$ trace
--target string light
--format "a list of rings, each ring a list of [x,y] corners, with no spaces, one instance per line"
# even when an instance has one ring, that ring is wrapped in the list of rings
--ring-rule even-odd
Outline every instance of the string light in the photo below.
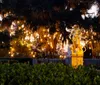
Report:
[[[15,20],[17,21],[12,21],[12,23],[9,29],[7,29],[9,32],[11,38],[12,38],[10,42],[10,46],[11,46],[9,51],[9,55],[12,57],[15,57],[16,55],[23,54],[28,55],[34,58],[39,53],[36,51],[43,52],[47,51],[50,52],[56,52],[59,56],[61,58],[65,58],[66,54],[64,53],[68,53],[70,47],[70,51],[73,46],[74,49],[74,46],[69,44],[69,40],[67,38],[65,42],[64,39],[64,38],[61,33],[57,31],[52,34],[50,34],[50,30],[45,27],[46,26],[41,26],[35,31],[30,30],[30,27],[24,23],[27,21]],[[95,38],[93,37],[97,35],[97,33],[92,30],[91,31],[87,30],[86,30],[83,28],[79,28],[79,26],[75,25],[71,27],[73,28],[71,29],[67,28],[67,27],[65,28],[66,32],[69,32],[69,35],[66,35],[71,39],[74,44],[74,42],[80,45],[76,50],[77,52],[79,47],[79,49],[86,47],[84,46],[87,44],[92,44],[91,40],[94,40],[94,44],[95,43],[97,43],[97,41],[93,39]],[[13,36],[17,37],[17,39],[13,38]],[[19,37],[16,32],[16,31],[18,31]],[[20,31],[21,29],[21,33]],[[92,37],[89,37],[90,36]]]

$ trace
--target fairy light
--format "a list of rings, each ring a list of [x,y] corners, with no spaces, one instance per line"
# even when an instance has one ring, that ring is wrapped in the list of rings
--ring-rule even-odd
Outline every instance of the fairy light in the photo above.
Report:
[[[1,13],[0,15],[0,21],[4,20],[3,19],[3,17]]]
[[[15,49],[11,47],[10,46],[10,50],[9,53],[11,57],[14,57]]]
[[[34,53],[32,57],[35,58],[35,54]]]
[[[20,45],[27,46],[27,48],[30,54],[30,56],[34,58],[35,57],[36,57],[33,51],[31,50],[33,49],[37,49],[41,52],[44,52],[45,50],[48,46],[47,45],[51,46],[49,48],[53,49],[55,44],[53,43],[55,38],[59,35],[59,38],[56,39],[58,39],[57,42],[56,49],[60,58],[66,58],[66,54],[65,56],[64,52],[68,52],[69,44],[68,43],[68,39],[66,42],[62,43],[63,38],[62,35],[63,34],[59,34],[56,32],[53,34],[52,35],[50,34],[48,29],[44,29],[43,27],[42,31],[40,28],[40,30],[38,29],[37,31],[33,32],[32,31],[27,29],[23,26],[21,28],[23,27],[24,28],[23,31],[23,35],[20,43],[22,44]],[[74,30],[74,26],[73,29],[68,29],[66,26],[65,30],[70,33],[70,39],[72,39],[71,36],[75,36],[75,31],[77,36],[79,31],[80,33],[81,31],[80,38],[80,46],[81,44],[83,48],[86,44],[86,41],[82,41],[81,38],[83,37],[83,33],[87,33],[86,34],[84,37],[85,40],[86,36],[89,36],[89,32],[82,29],[83,30],[79,29],[79,28]],[[38,49],[36,46],[36,44],[38,44],[39,43],[46,43]],[[13,52],[12,55],[13,56],[14,56]],[[47,41],[44,40],[47,39]],[[38,41],[38,42],[35,41],[39,40]],[[93,32],[92,34],[94,34]]]
[[[44,33],[46,30],[47,29],[43,29]]]
[[[34,41],[34,37],[32,36],[30,36],[30,42],[33,42]]]
[[[20,30],[23,28],[19,27],[17,28]]]
[[[35,36],[38,37],[40,35],[36,32],[35,31]]]
[[[84,41],[80,41],[81,46],[84,47],[86,46],[84,45],[86,45]]]
[[[27,35],[26,34],[25,40],[29,40],[29,36]]]
[[[58,57],[62,59],[64,57],[61,55]]]
[[[9,15],[8,11],[5,15],[4,13],[4,18],[7,18],[5,17],[9,16]]]
[[[46,36],[47,35],[44,35],[44,39]]]
[[[68,52],[68,48],[69,44],[68,45],[68,41],[67,39],[65,43],[64,41],[64,49],[63,47],[64,51],[64,52]]]
[[[10,31],[10,36],[11,36],[15,35],[15,32],[13,30],[11,33]]]
[[[48,32],[51,30],[47,29],[47,33]]]
[[[20,27],[24,28],[24,24]]]
[[[11,54],[11,57],[14,57],[14,54]]]
[[[17,24],[21,23],[19,22],[21,21],[17,21]]]
[[[21,53],[19,48],[18,47],[19,45],[21,49],[24,53],[24,49],[26,53],[24,54],[27,54],[32,57],[35,58],[37,53],[39,53],[34,51],[35,50],[39,50],[41,52],[45,52],[45,50],[50,51],[54,51],[55,46],[56,46],[56,50],[58,55],[59,55],[60,58],[64,58],[66,57],[64,53],[64,52],[68,52],[69,44],[67,39],[66,42],[63,43],[64,38],[61,33],[60,34],[57,30],[55,33],[51,34],[50,33],[50,29],[45,29],[48,27],[44,27],[42,26],[38,27],[38,30],[34,31],[36,32],[30,30],[30,27],[25,24],[26,20],[25,22],[20,20],[15,20],[17,21],[13,21],[8,31],[9,31],[10,35],[11,38],[13,35],[16,36],[15,33],[16,35],[16,30],[22,30],[22,32],[21,36],[18,37],[17,40],[14,40],[10,41],[11,49],[10,47],[9,54],[12,58],[13,57],[16,55],[19,55]],[[77,36],[79,39],[79,43],[82,47],[83,48],[87,44],[92,44],[92,42],[90,43],[91,39],[95,41],[94,42],[94,43],[98,42],[94,40],[94,35],[95,37],[97,34],[93,30],[89,31],[84,29],[79,29],[79,27],[75,28],[74,27],[76,26],[73,26],[72,29],[67,28],[67,27],[65,28],[66,32],[69,32],[69,38],[73,41],[74,38],[77,42],[77,38],[76,40]],[[84,20],[86,16],[87,16],[89,15],[84,15],[83,18]],[[95,9],[96,6],[95,6],[91,9]],[[55,40],[57,40],[56,42],[55,44]],[[89,10],[88,13],[90,13]],[[72,44],[71,48],[73,46]],[[16,29],[17,28],[19,29]],[[89,37],[90,36],[92,37]]]

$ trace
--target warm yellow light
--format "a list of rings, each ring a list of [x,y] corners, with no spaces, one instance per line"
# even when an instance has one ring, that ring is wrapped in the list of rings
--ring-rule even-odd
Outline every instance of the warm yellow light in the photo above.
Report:
[[[46,35],[49,37],[50,37],[50,34]]]
[[[20,27],[24,28],[24,24]]]
[[[38,39],[39,37],[39,35],[36,31],[35,35]]]
[[[11,54],[11,52],[8,53]]]
[[[43,39],[40,39],[41,42],[43,42]]]
[[[11,51],[15,51],[15,49],[11,47]]]
[[[46,29],[43,29],[43,31],[46,31]]]
[[[86,42],[82,41],[81,40],[80,45],[82,45],[83,48],[85,45],[85,43]]]
[[[46,50],[44,49],[46,48],[42,48],[42,51]]]
[[[62,59],[65,57],[61,55],[60,54],[59,58]]]
[[[51,41],[50,45],[53,50],[53,45]]]
[[[10,32],[10,36],[15,35],[15,31],[11,31],[13,32]]]
[[[25,43],[26,42],[21,42],[19,43],[23,46]]]
[[[47,32],[49,32],[49,29],[47,29]]]
[[[43,36],[46,37],[46,35]]]
[[[93,42],[96,43],[96,40]]]
[[[14,57],[14,54],[11,54],[11,57]]]
[[[34,36],[33,38],[32,33],[30,37],[30,42],[33,42],[34,40]]]
[[[33,55],[33,52],[31,52],[31,55]]]
[[[93,42],[89,41],[90,44]]]
[[[54,40],[57,34],[57,32],[55,32],[53,36],[53,38]]]
[[[25,40],[29,40],[29,36],[27,35],[25,38]]]
[[[21,21],[17,21],[17,24],[21,23],[19,22]]]
[[[35,55],[31,56],[34,58],[35,58]]]
[[[28,49],[30,46],[30,44],[27,44]]]

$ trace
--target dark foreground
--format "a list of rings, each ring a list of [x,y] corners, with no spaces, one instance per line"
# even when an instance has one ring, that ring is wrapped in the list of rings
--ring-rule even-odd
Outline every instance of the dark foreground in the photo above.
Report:
[[[100,85],[100,71],[98,71],[92,66],[79,66],[78,68],[74,68],[71,66],[65,65],[61,63],[57,63],[37,64],[33,65],[22,63],[16,63],[10,64],[6,63],[4,64],[0,64],[0,85]]]

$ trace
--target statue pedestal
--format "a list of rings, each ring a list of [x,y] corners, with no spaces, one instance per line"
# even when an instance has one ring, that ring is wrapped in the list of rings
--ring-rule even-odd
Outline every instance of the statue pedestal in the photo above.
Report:
[[[71,63],[73,67],[78,67],[79,65],[83,65],[83,51],[79,51],[81,52],[73,53],[72,54],[72,62]]]

